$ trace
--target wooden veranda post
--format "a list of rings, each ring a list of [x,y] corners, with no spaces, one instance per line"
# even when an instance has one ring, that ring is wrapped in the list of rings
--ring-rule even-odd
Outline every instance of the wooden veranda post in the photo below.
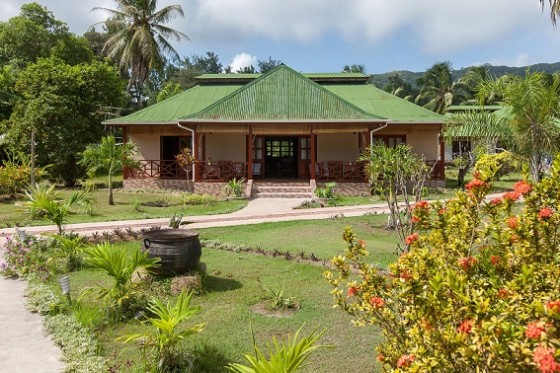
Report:
[[[310,175],[311,179],[316,180],[316,163],[317,159],[316,154],[316,136],[313,132],[313,127],[311,127],[311,166]]]
[[[247,162],[248,168],[247,170],[248,180],[252,180],[253,178],[253,128],[253,124],[249,125],[247,142],[248,146],[247,147]]]

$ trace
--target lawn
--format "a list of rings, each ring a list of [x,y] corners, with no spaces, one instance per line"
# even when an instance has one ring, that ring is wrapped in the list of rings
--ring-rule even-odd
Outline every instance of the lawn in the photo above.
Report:
[[[396,245],[396,233],[385,229],[388,216],[370,214],[358,217],[341,217],[324,220],[309,220],[280,222],[199,229],[201,239],[218,241],[253,248],[260,248],[271,251],[276,250],[283,252],[289,251],[293,255],[303,252],[309,256],[313,254],[321,259],[328,259],[341,253],[344,248],[342,234],[344,227],[351,226],[358,238],[366,241],[366,246],[371,252],[372,263],[384,268],[395,259]]]
[[[115,205],[108,205],[108,189],[96,189],[91,194],[94,200],[93,209],[93,214],[89,215],[81,211],[75,209],[75,213],[69,216],[68,223],[74,223],[158,218],[169,217],[175,215],[207,215],[229,213],[240,209],[246,206],[247,200],[213,200],[209,202],[195,205],[183,205],[182,198],[186,193],[163,191],[150,191],[135,192],[118,189],[114,191]],[[10,226],[42,225],[53,224],[47,220],[30,220],[21,204],[23,200],[4,199],[0,201],[0,227]],[[67,198],[75,191],[61,188],[60,193],[63,198]]]
[[[188,323],[208,323],[203,332],[187,340],[186,345],[195,360],[196,372],[226,372],[223,366],[230,362],[243,362],[242,355],[253,353],[251,328],[258,346],[264,346],[272,337],[281,338],[293,333],[304,323],[304,334],[316,327],[327,330],[320,343],[327,345],[333,345],[335,349],[320,349],[310,360],[305,372],[374,372],[378,370],[375,359],[374,345],[380,341],[380,337],[373,327],[356,327],[351,322],[351,317],[339,309],[334,309],[329,285],[323,278],[324,267],[265,256],[203,248],[202,262],[207,265],[207,275],[203,280],[204,293],[193,297],[193,304],[201,307],[202,311]],[[125,344],[114,341],[119,335],[143,331],[143,326],[135,320],[117,325],[100,323],[103,316],[102,311],[91,311],[98,302],[90,298],[84,298],[80,317],[94,326],[101,345],[101,352],[119,372],[138,371],[129,366],[140,360],[140,349],[137,344]],[[285,297],[294,297],[300,304],[301,308],[291,315],[281,317],[258,314],[251,308],[267,299],[267,294],[259,282],[268,288],[276,290],[284,289]],[[82,270],[71,275],[72,290],[76,296],[81,289],[97,282],[106,282],[106,277],[97,270]],[[166,297],[168,280],[162,280],[151,284],[151,292]],[[138,242],[117,243],[116,248],[130,248],[138,246]],[[339,253],[345,246],[337,239]]]

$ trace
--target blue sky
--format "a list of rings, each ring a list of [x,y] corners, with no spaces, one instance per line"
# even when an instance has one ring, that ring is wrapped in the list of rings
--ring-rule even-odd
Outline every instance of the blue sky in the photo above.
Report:
[[[497,65],[519,66],[544,62],[550,63],[560,61],[560,29],[551,25],[548,7],[542,12],[538,0],[310,0],[160,0],[159,5],[180,4],[185,12],[185,18],[173,20],[170,26],[189,35],[191,40],[173,44],[182,56],[204,55],[207,50],[217,53],[222,63],[236,68],[272,57],[301,72],[340,72],[345,65],[362,64],[368,73],[379,73],[397,70],[424,71],[436,62],[448,60],[456,68],[486,63]],[[88,27],[106,18],[103,12],[90,12],[93,7],[117,8],[113,0],[38,0],[53,12],[56,18],[66,22],[74,33],[83,34]],[[4,21],[18,14],[20,6],[29,1],[3,0],[0,4],[0,20]]]

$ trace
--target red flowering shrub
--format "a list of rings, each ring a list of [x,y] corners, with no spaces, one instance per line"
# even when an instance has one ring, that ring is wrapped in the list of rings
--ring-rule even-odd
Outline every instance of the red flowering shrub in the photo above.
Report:
[[[560,373],[560,217],[560,158],[553,162],[550,176],[535,184],[524,181],[516,184],[515,189],[494,200],[485,201],[492,175],[480,173],[464,192],[458,192],[456,198],[440,203],[434,202],[424,206],[414,206],[411,212],[421,220],[420,231],[405,238],[411,249],[383,271],[369,264],[365,244],[358,241],[350,229],[346,229],[343,237],[348,246],[345,254],[332,259],[336,270],[324,274],[332,286],[337,305],[354,316],[357,325],[375,324],[382,332],[385,340],[377,346],[377,353],[384,358],[379,363],[385,372],[474,372],[479,371]],[[360,288],[350,297],[346,296],[350,287]]]

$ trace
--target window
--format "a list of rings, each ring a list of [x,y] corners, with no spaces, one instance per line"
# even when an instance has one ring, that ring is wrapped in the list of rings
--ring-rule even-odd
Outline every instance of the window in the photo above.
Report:
[[[406,136],[404,135],[389,135],[385,136],[374,136],[373,139],[373,143],[381,143],[388,147],[394,147],[400,144],[402,144],[406,143]]]
[[[301,137],[300,140],[300,159],[303,160],[310,160],[311,158],[311,139],[308,137]]]
[[[266,143],[266,156],[276,158],[288,157],[293,158],[294,156],[294,142],[289,140],[267,140]]]

